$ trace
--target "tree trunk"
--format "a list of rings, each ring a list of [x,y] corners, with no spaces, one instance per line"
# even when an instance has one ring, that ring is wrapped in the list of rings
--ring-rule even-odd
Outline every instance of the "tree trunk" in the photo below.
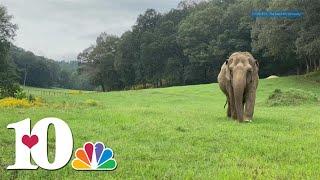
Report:
[[[204,82],[207,82],[207,74],[206,70],[207,72],[206,67],[206,63],[203,63],[203,67],[204,69],[203,73],[204,77],[202,78],[204,78]]]
[[[312,72],[312,60],[309,56],[308,61],[309,59],[309,69],[310,71],[308,72]]]
[[[314,59],[313,57],[313,61],[314,69],[312,70],[316,71],[317,69],[317,65],[315,57]]]
[[[184,78],[185,74],[185,66],[183,63],[182,67],[182,71],[180,75],[180,79],[182,84],[183,85],[187,84],[185,82],[185,76]]]
[[[25,67],[25,71],[24,82],[24,86],[26,86],[27,74],[28,73],[27,70],[27,64]]]
[[[102,81],[101,83],[102,91],[105,92],[106,92],[105,86],[104,85]]]
[[[309,69],[309,63],[307,57],[306,58],[305,62],[306,60],[306,73],[308,74],[310,72]]]

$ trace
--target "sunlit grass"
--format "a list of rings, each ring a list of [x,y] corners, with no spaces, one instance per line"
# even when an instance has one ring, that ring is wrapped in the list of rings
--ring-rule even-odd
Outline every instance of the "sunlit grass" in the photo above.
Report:
[[[303,178],[318,179],[320,175],[320,148],[319,144],[320,134],[320,111],[319,104],[306,104],[298,106],[283,106],[271,107],[265,102],[275,89],[287,90],[291,88],[302,89],[320,96],[320,85],[307,79],[303,76],[297,76],[260,81],[254,123],[240,124],[226,118],[226,111],[223,107],[225,103],[225,97],[220,91],[217,84],[202,85],[133,91],[103,93],[85,92],[74,94],[70,94],[68,90],[43,90],[47,91],[56,91],[61,94],[40,93],[41,89],[27,88],[29,92],[43,97],[46,101],[46,105],[42,107],[32,107],[27,109],[15,108],[0,108],[0,118],[1,130],[0,145],[1,153],[0,160],[1,164],[0,179],[16,178],[21,179],[69,179],[73,178],[82,179],[94,178],[103,179],[111,178],[122,179],[132,178],[136,179],[169,178],[194,179],[223,178],[244,179],[253,178],[299,179]],[[49,171],[40,169],[36,171],[6,171],[6,167],[14,163],[14,131],[6,129],[7,124],[20,121],[26,118],[31,118],[33,124],[44,117],[57,117],[67,122],[73,132],[75,148],[81,147],[86,141],[101,141],[114,150],[118,168],[113,172],[79,172],[72,169],[70,163],[62,169],[57,171]],[[49,140],[50,152],[54,146],[53,129],[50,129]],[[89,100],[98,106],[90,105]],[[52,159],[53,153],[48,153]]]

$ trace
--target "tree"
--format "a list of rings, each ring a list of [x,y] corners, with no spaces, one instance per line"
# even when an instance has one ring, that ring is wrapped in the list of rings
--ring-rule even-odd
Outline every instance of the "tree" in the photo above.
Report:
[[[115,64],[115,69],[118,73],[122,88],[128,88],[132,87],[135,83],[135,75],[134,62],[136,55],[135,56],[136,48],[136,44],[135,37],[131,31],[128,31],[121,36],[121,41],[120,39],[119,44]]]
[[[320,21],[319,23],[320,16],[319,12],[320,6],[320,2],[316,0],[309,0],[307,1],[299,1],[298,5],[300,8],[301,6],[304,11],[304,20],[302,21],[300,26],[301,28],[298,33],[298,37],[295,44],[298,56],[302,59],[305,59],[305,63],[306,71],[309,72],[313,67],[313,70],[319,70],[320,68],[320,58],[319,60],[320,52],[319,53],[320,45]]]
[[[160,13],[153,9],[147,9],[143,14],[139,15],[135,24],[130,31],[125,32],[120,38],[115,37],[108,40],[100,36],[101,42],[97,40],[97,45],[86,50],[79,55],[79,59],[87,69],[88,75],[96,86],[101,85],[102,89],[112,90],[121,89],[129,89],[133,87],[161,87],[175,85],[194,84],[215,82],[221,66],[232,53],[238,51],[252,51],[254,55],[260,62],[260,77],[266,77],[272,74],[284,75],[293,74],[302,67],[306,66],[311,69],[319,69],[320,64],[317,60],[319,56],[319,17],[318,9],[320,3],[314,0],[299,1],[295,0],[285,1],[272,0],[268,1],[250,0],[213,0],[209,1],[193,0],[187,0],[180,3],[178,7],[166,13]],[[300,8],[305,12],[305,19],[289,19],[285,18],[273,19],[255,19],[250,16],[252,11],[257,9],[268,10],[291,10]]]
[[[217,41],[217,37],[222,33],[221,24],[220,20],[222,19],[223,10],[217,6],[209,4],[206,8],[196,11],[190,14],[186,19],[182,21],[179,28],[178,41],[184,49],[183,52],[188,57],[191,66],[196,66],[202,69],[202,77],[199,79],[202,79],[202,82],[209,82],[213,80],[212,63],[218,60],[214,52],[213,48],[213,44]],[[190,70],[195,68],[189,68]]]
[[[17,28],[16,24],[11,23],[12,16],[8,15],[6,10],[5,7],[4,7],[0,5],[0,98],[7,96],[14,96],[14,94],[18,88],[18,87],[19,86],[15,85],[17,78],[16,72],[14,66],[8,56],[9,50],[11,44],[10,42],[13,38],[15,36],[15,32]]]
[[[261,54],[261,56],[264,61],[262,61],[262,66],[270,69],[266,70],[269,71],[273,74],[291,74],[296,72],[297,68],[299,68],[299,60],[296,55],[296,48],[295,44],[300,26],[297,26],[301,20],[284,18],[279,18],[275,19],[257,19],[253,25],[252,36],[252,44],[253,52],[257,54]],[[288,10],[297,8],[296,1],[270,1],[267,8],[270,11],[279,9]]]
[[[157,71],[156,67],[160,60],[160,52],[158,51],[159,47],[159,42],[157,42],[157,36],[155,31],[157,27],[159,27],[160,20],[161,18],[161,14],[157,12],[153,9],[147,9],[146,12],[138,17],[136,24],[133,28],[133,33],[137,39],[136,50],[138,54],[135,58],[135,74],[137,82],[141,84],[145,87],[147,83],[155,83],[159,78],[159,74]]]
[[[83,71],[87,73],[90,77],[92,84],[96,85],[100,85],[103,91],[111,90],[115,89],[119,89],[120,85],[119,79],[116,72],[115,67],[115,63],[118,46],[119,42],[119,38],[115,36],[109,35],[103,32],[97,39],[95,47],[92,47],[79,54],[78,59],[82,65]]]

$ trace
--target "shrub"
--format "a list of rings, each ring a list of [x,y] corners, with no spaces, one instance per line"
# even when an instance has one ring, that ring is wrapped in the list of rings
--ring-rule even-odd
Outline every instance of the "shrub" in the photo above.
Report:
[[[27,95],[26,94],[23,90],[24,89],[19,88],[14,94],[14,97],[18,99],[26,99]]]
[[[10,97],[9,98],[5,98],[0,100],[0,107],[11,107],[28,108],[32,106],[32,104],[26,99],[18,99]]]
[[[283,91],[279,89],[276,89],[269,97],[267,101],[267,104],[271,106],[282,106],[299,105],[303,104],[319,102],[317,95],[311,92],[298,89],[290,89],[286,91]]]
[[[28,101],[31,102],[32,102],[36,101],[36,97],[35,99],[34,95],[30,94],[28,97]]]
[[[320,71],[316,71],[305,75],[305,77],[309,79],[317,82],[320,83]]]
[[[25,99],[19,99],[11,97],[9,97],[0,100],[0,107],[9,107],[26,108],[38,106],[42,106],[44,102],[43,102],[42,98],[35,98],[35,100],[33,101],[28,101],[30,100],[23,98]]]
[[[22,91],[22,90],[19,85],[20,84],[16,84],[16,83],[14,84],[7,84],[4,86],[0,86],[0,99],[7,97],[14,97],[16,92]]]

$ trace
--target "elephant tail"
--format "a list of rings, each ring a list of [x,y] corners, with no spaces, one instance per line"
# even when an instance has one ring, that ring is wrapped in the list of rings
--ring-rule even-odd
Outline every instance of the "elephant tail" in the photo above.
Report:
[[[228,102],[226,99],[226,102],[224,106],[224,110],[225,109]]]

